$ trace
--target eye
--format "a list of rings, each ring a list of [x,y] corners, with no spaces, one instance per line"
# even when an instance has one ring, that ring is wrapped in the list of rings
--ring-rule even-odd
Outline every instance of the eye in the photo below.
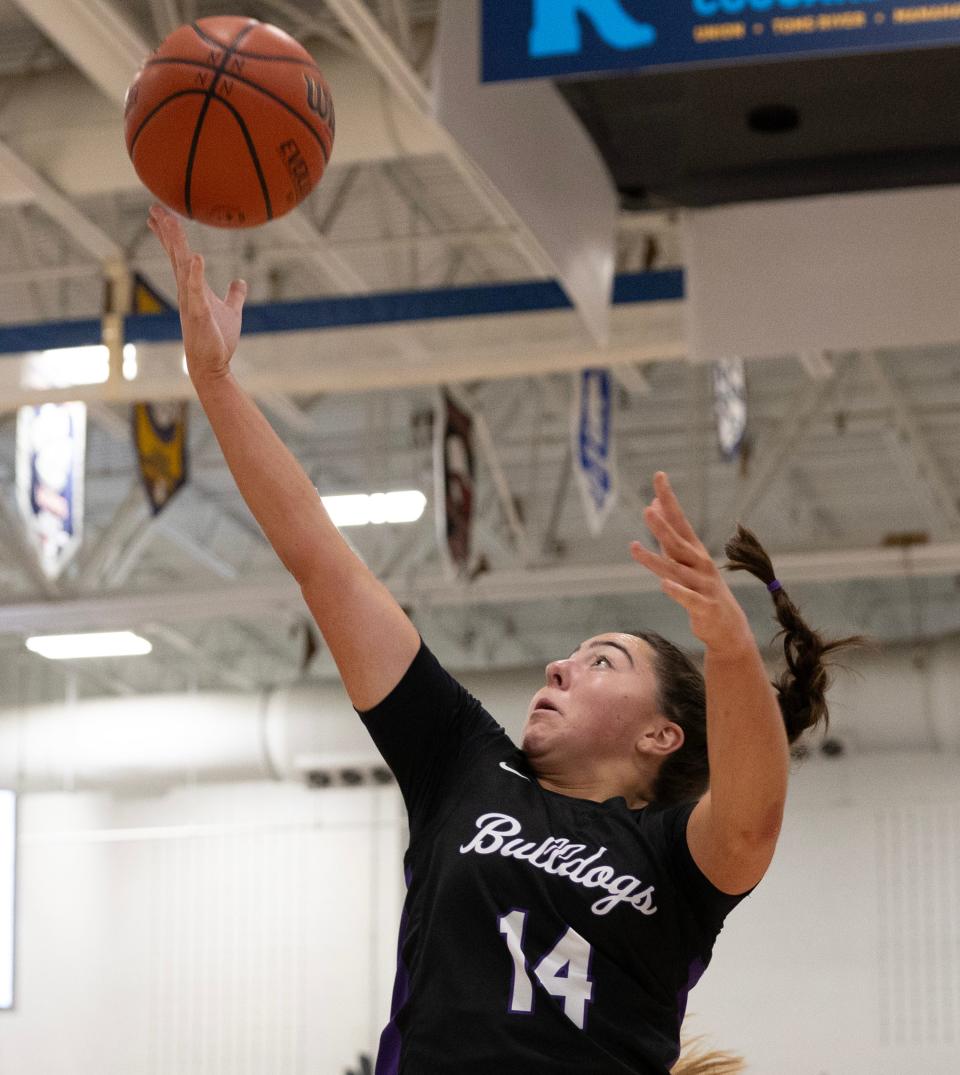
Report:
[[[608,668],[613,666],[610,661],[605,655],[597,655],[593,661],[593,665],[595,666],[599,664],[599,662],[604,662]]]

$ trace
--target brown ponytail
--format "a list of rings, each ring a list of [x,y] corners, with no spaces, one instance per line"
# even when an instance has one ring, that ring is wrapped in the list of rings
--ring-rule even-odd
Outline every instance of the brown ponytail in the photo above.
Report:
[[[804,731],[829,722],[825,694],[829,684],[829,663],[823,659],[841,649],[864,641],[857,636],[828,642],[807,624],[777,579],[770,559],[754,534],[740,525],[734,537],[726,544],[727,569],[748,571],[766,584],[771,591],[782,636],[787,667],[774,681],[790,744],[796,741]],[[701,671],[682,650],[655,632],[637,631],[633,633],[653,649],[660,711],[684,730],[684,745],[664,759],[649,797],[663,806],[698,800],[709,787],[705,686]]]
[[[803,732],[822,723],[825,729],[829,726],[829,716],[825,695],[830,683],[828,663],[823,658],[843,648],[863,643],[863,639],[857,636],[828,641],[807,625],[785,590],[777,580],[770,558],[754,534],[739,524],[736,534],[724,547],[729,562],[724,566],[731,571],[748,571],[767,585],[772,594],[777,619],[782,628],[777,637],[782,637],[787,667],[774,681],[789,740],[794,743]]]
[[[686,1042],[680,1058],[671,1070],[671,1075],[738,1075],[746,1070],[745,1060],[741,1057],[714,1050],[706,1050],[700,1047],[701,1038]]]

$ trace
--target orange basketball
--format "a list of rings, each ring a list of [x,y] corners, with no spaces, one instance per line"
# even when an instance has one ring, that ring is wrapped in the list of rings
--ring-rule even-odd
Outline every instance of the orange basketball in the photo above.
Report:
[[[159,200],[179,214],[210,225],[228,228],[253,227],[282,216],[301,202],[320,180],[331,155],[335,129],[334,108],[329,88],[309,53],[284,31],[248,17],[207,17],[175,30],[146,60],[128,89],[125,105],[126,146],[139,178]]]

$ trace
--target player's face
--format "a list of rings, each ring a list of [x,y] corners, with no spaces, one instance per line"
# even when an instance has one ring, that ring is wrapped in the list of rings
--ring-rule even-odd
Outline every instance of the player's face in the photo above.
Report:
[[[572,764],[593,768],[607,760],[619,763],[633,754],[637,740],[652,723],[663,720],[657,716],[657,686],[652,648],[645,641],[629,634],[607,633],[594,637],[581,644],[570,657],[552,662],[546,668],[546,685],[530,702],[521,746],[538,770],[549,769],[556,765],[566,768]]]

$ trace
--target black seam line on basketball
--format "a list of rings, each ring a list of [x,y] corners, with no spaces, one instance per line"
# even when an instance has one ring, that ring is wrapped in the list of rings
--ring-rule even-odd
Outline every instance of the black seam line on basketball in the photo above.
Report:
[[[183,96],[196,95],[202,96],[206,94],[205,90],[193,89],[176,91],[170,94],[157,104],[141,122],[131,140],[129,152],[132,157],[137,142],[142,132],[151,119],[164,107],[172,101]]]
[[[305,118],[304,116],[280,97],[268,90],[257,82],[239,75],[229,73],[228,77],[232,80],[248,86],[274,101],[299,120],[319,145],[324,157],[325,165],[329,163],[329,153],[321,136]],[[210,71],[219,70],[201,61],[176,58],[163,58],[149,61],[148,66],[156,64],[179,64],[196,67]]]
[[[272,219],[272,204],[266,182],[252,138],[239,110],[220,96],[213,99],[228,108],[238,123],[245,140],[257,173],[269,218]],[[152,110],[149,116],[144,119],[131,142],[130,153],[132,154],[139,135],[151,117],[172,100],[179,97],[191,95],[205,96],[207,92],[203,90],[189,89],[171,94]]]
[[[257,174],[265,204],[268,219],[273,220],[272,205],[268,185],[260,163],[258,154],[252,138],[241,114],[234,106],[220,97],[214,97],[216,102],[225,106],[233,114],[239,125],[248,149]]]
[[[197,119],[188,155],[184,179],[184,203],[187,216],[192,218],[192,199],[191,194],[192,174],[200,135],[206,115],[223,71],[233,54],[233,50],[239,43],[257,24],[254,22],[243,29],[224,50],[223,59],[212,79],[211,84],[207,91]]]
[[[235,51],[235,55],[245,59],[266,60],[277,62],[292,63],[315,66],[312,60],[304,60],[293,57],[254,53],[239,49]],[[222,42],[208,35],[194,22],[191,27],[204,42],[219,49],[225,48]]]

